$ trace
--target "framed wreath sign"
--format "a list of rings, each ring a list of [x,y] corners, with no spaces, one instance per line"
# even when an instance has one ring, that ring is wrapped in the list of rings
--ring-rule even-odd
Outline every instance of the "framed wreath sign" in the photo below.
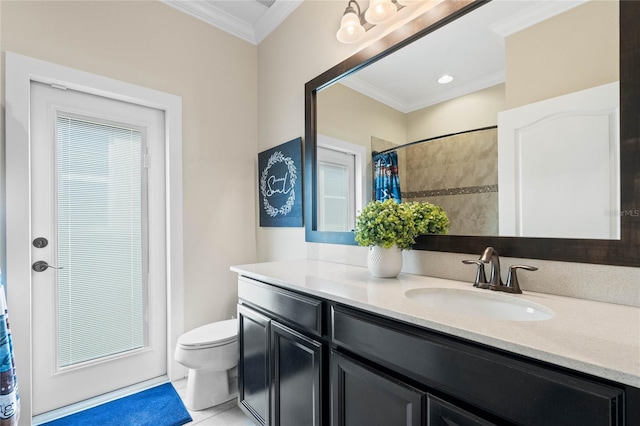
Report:
[[[302,139],[297,138],[278,146],[259,153],[258,159],[259,175],[258,189],[260,210],[260,226],[267,227],[299,227],[303,225],[302,206]]]

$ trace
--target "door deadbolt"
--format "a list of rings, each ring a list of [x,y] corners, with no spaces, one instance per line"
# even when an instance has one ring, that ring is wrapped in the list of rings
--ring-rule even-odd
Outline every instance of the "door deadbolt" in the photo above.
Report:
[[[47,246],[48,245],[48,241],[46,238],[42,237],[38,237],[33,240],[33,243],[32,243],[35,248],[43,248]]]
[[[45,261],[37,261],[32,265],[32,269],[36,272],[43,272],[47,270],[48,268],[59,269],[63,269],[63,267],[57,267],[50,265]]]

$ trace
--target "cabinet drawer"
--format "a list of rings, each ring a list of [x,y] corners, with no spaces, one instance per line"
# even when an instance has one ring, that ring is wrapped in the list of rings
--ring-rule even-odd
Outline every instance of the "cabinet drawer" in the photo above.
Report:
[[[321,323],[322,306],[322,302],[319,300],[266,284],[244,277],[239,277],[238,284],[238,296],[242,303],[246,303],[281,320],[285,323],[290,325],[294,328],[303,329],[317,335],[321,335],[322,329]]]
[[[335,344],[414,379],[507,420],[524,425],[621,425],[624,393],[620,389],[547,368],[474,345],[414,327],[336,306],[332,310],[331,338]]]

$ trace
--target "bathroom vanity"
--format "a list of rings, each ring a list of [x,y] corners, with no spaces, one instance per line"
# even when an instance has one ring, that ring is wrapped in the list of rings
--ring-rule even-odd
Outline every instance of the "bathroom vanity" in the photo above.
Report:
[[[502,319],[480,309],[452,310],[447,305],[427,306],[411,296],[417,292],[452,293],[481,299],[494,297],[489,290],[474,289],[470,283],[405,274],[395,279],[373,279],[365,268],[320,261],[304,260],[236,266],[231,269],[238,273],[238,307],[240,352],[239,369],[239,406],[259,424],[270,425],[554,425],[640,425],[640,308],[534,293],[504,296],[526,311],[543,310],[543,318],[509,317]]]

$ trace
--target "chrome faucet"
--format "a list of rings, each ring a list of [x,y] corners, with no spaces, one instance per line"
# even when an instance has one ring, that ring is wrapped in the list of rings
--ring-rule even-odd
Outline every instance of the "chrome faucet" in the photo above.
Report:
[[[477,261],[471,260],[462,260],[466,264],[473,264],[477,265],[477,271],[474,286],[479,288],[518,294],[522,293],[516,273],[517,268],[535,272],[538,268],[526,265],[514,265],[509,267],[509,272],[506,284],[502,282],[501,276],[499,255],[496,249],[492,247],[487,247]],[[490,274],[488,281],[486,277],[484,267],[487,262],[490,266]]]

